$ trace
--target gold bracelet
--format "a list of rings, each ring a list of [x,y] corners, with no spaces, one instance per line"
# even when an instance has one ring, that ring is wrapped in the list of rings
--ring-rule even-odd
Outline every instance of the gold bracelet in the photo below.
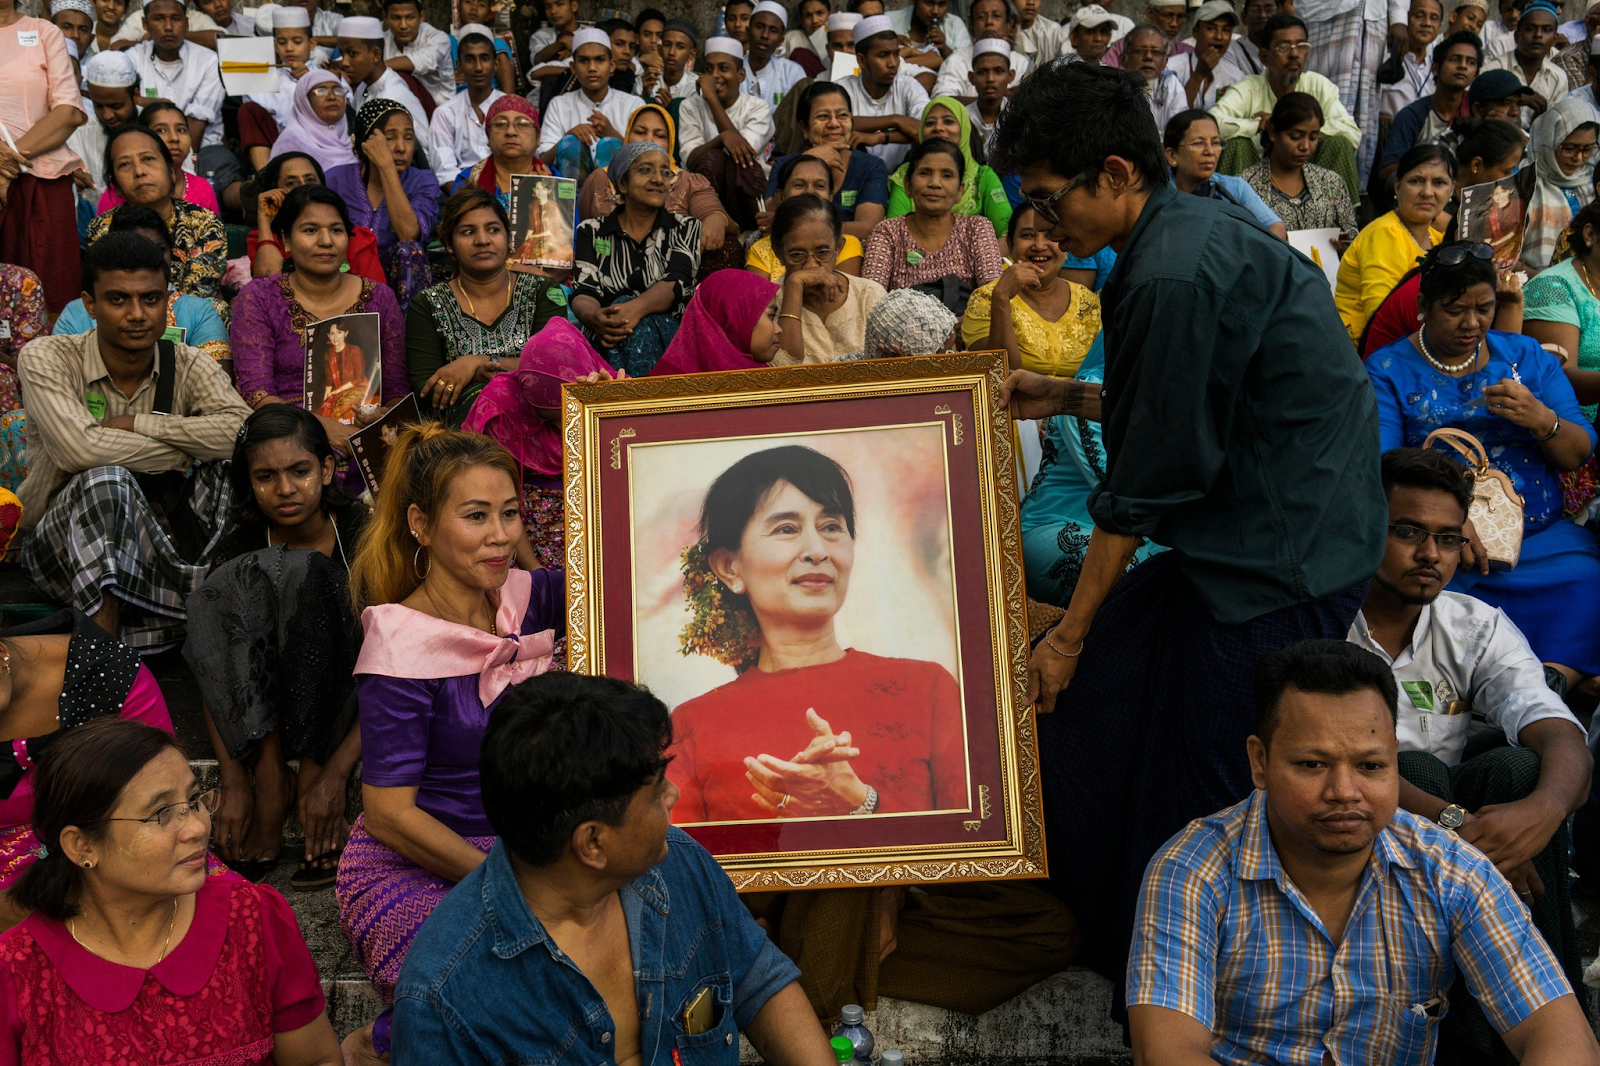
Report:
[[[778,317],[780,321],[785,318],[793,319],[798,322],[803,321],[799,315],[786,313],[780,313]]]
[[[1066,653],[1056,646],[1051,638],[1051,634],[1047,631],[1043,639],[1046,644],[1057,654],[1063,657],[1078,657],[1082,652],[1084,647],[1085,641],[1080,641],[1080,647],[1076,652],[1070,653]]]

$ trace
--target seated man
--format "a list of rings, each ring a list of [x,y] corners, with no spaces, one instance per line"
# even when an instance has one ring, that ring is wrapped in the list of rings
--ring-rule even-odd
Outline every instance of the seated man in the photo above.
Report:
[[[609,82],[614,69],[610,36],[600,29],[584,28],[573,33],[571,69],[579,87],[554,98],[543,118],[537,151],[540,159],[561,175],[583,181],[593,169],[604,168],[623,139],[630,114],[645,102],[637,96],[613,88]]]
[[[385,0],[382,8],[385,27],[384,36],[384,64],[394,71],[411,74],[432,95],[435,106],[446,104],[456,93],[451,35],[425,22],[419,0]],[[418,128],[415,132],[419,138],[426,139],[426,128]]]
[[[532,68],[529,74],[530,82],[535,83],[543,77],[563,72],[570,68],[572,52],[572,35],[578,31],[578,0],[543,0],[544,25],[529,37],[529,50]]]
[[[1067,27],[1068,50],[1062,54],[1071,61],[1088,63],[1092,65],[1100,65],[1111,45],[1118,26],[1117,17],[1098,4],[1086,4],[1075,12]]]
[[[1121,59],[1121,67],[1140,75],[1144,80],[1152,114],[1158,131],[1165,131],[1170,120],[1189,108],[1184,84],[1176,73],[1168,69],[1168,42],[1161,28],[1151,23],[1140,23],[1120,42],[1126,46]]]
[[[943,62],[955,49],[972,43],[967,28],[959,17],[950,18],[951,0],[912,0],[911,4],[884,12],[897,35],[900,48],[899,55],[907,68],[906,73],[919,83],[925,91],[931,91]]]
[[[828,1066],[835,1058],[798,982],[799,972],[753,920],[715,859],[668,820],[679,791],[664,774],[673,730],[666,706],[646,691],[615,679],[554,672],[514,686],[495,709],[484,736],[480,771],[484,811],[498,838],[484,862],[464,878],[428,918],[409,949],[396,991],[392,1051],[394,1063],[475,1063],[560,1060],[670,1065],[685,1062],[738,1064],[741,1031],[774,1066]]]
[[[457,71],[464,79],[464,89],[435,110],[428,133],[429,159],[443,186],[448,190],[459,170],[472,167],[490,154],[483,116],[504,93],[495,87],[496,67],[495,41],[481,24],[468,24],[462,28],[457,51]]]
[[[752,13],[748,29],[748,56],[742,57],[744,65],[743,93],[762,101],[770,114],[806,75],[804,69],[795,61],[774,54],[783,42],[786,29],[787,14],[783,6],[773,0],[760,0]]]
[[[351,107],[358,112],[367,101],[373,99],[388,99],[400,103],[412,115],[414,135],[426,139],[430,117],[422,102],[406,83],[399,72],[386,64],[383,58],[385,33],[382,23],[376,18],[364,16],[346,16],[338,22],[337,45],[342,55],[343,73],[351,89]],[[362,149],[355,145],[358,158]]]
[[[1035,67],[1051,62],[1060,57],[1067,48],[1067,29],[1059,22],[1041,14],[1042,0],[1017,0],[1018,29],[1014,45],[1015,50],[1029,60],[1030,66]]]
[[[889,173],[898,168],[919,136],[922,112],[930,98],[921,84],[903,70],[899,52],[899,40],[888,17],[877,15],[860,19],[852,31],[860,72],[840,79],[836,82],[850,98],[855,145],[880,159]]]
[[[1363,132],[1341,102],[1338,90],[1329,79],[1305,69],[1309,48],[1305,23],[1294,15],[1278,14],[1268,20],[1264,29],[1268,43],[1258,51],[1264,72],[1240,79],[1220,96],[1212,111],[1226,145],[1216,168],[1222,174],[1237,175],[1260,159],[1259,134],[1266,115],[1270,115],[1279,97],[1294,90],[1314,96],[1325,115],[1319,147],[1311,161],[1344,177],[1354,202],[1360,199],[1356,155]]]
[[[672,19],[665,24],[659,48],[662,66],[660,82],[655,91],[654,100],[669,107],[673,99],[692,97],[697,89],[698,81],[693,69],[696,62],[699,36],[693,25],[681,19]]]
[[[169,262],[160,247],[135,233],[113,232],[98,239],[85,253],[83,301],[97,328],[83,335],[42,337],[23,348],[18,363],[28,411],[29,471],[18,492],[24,508],[18,532],[32,530],[21,548],[21,562],[37,585],[52,600],[77,607],[138,651],[156,650],[181,640],[187,596],[206,578],[209,550],[222,531],[229,497],[226,459],[232,455],[237,430],[250,412],[218,363],[204,350],[160,340],[167,325]]]
[[[1182,41],[1180,35],[1188,14],[1186,0],[1149,0],[1145,8],[1143,21],[1157,28],[1163,38],[1168,54],[1175,56],[1193,51],[1193,46]],[[1124,60],[1131,30],[1111,45],[1103,59],[1104,65],[1127,68],[1130,64]]]
[[[1387,186],[1401,158],[1415,145],[1441,143],[1449,133],[1454,120],[1466,113],[1466,93],[1476,78],[1481,64],[1482,46],[1478,38],[1471,33],[1461,32],[1447,37],[1434,48],[1431,61],[1433,88],[1431,93],[1400,109],[1395,116],[1376,168],[1380,185]]]
[[[83,161],[89,186],[79,188],[80,199],[88,202],[91,211],[105,191],[104,158],[109,132],[116,127],[137,120],[138,74],[125,51],[106,51],[97,53],[84,63],[83,72],[93,120],[75,128],[66,143]]]
[[[1227,0],[1206,0],[1196,11],[1193,25],[1194,47],[1189,52],[1175,54],[1170,57],[1167,68],[1175,74],[1184,85],[1188,106],[1207,110],[1215,104],[1220,93],[1243,75],[1225,62],[1239,20]]]
[[[743,91],[743,55],[739,42],[727,37],[712,37],[705,42],[698,94],[685,99],[679,107],[678,148],[684,167],[705,177],[740,231],[756,228],[757,203],[768,183],[764,162],[768,156],[773,133],[772,113],[766,102]]]
[[[1521,113],[1520,124],[1526,132],[1534,119],[1576,86],[1570,82],[1566,71],[1551,59],[1557,23],[1556,6],[1548,0],[1534,0],[1521,8],[1516,23],[1513,49],[1484,62],[1484,70],[1506,70],[1515,75],[1521,84],[1533,91]]]
[[[1315,641],[1286,646],[1259,659],[1255,682],[1256,732],[1247,742],[1255,793],[1232,807],[1189,824],[1155,855],[1146,872],[1127,970],[1127,1004],[1136,1063],[1272,1062],[1432,1063],[1449,988],[1459,971],[1514,1055],[1525,1064],[1600,1065],[1600,1048],[1569,982],[1510,885],[1483,854],[1454,834],[1397,806],[1396,682],[1383,660],[1344,641]]]
[[[1460,562],[1472,485],[1459,466],[1437,451],[1403,447],[1384,454],[1382,468],[1390,521],[1386,551],[1348,640],[1386,659],[1399,685],[1400,807],[1451,829],[1487,856],[1512,883],[1573,983],[1582,977],[1566,867],[1569,842],[1566,820],[1587,798],[1593,765],[1582,726],[1545,682],[1545,671],[1520,632],[1503,612],[1471,596],[1445,591]],[[1504,743],[1467,759],[1469,731],[1475,712],[1503,733]]]

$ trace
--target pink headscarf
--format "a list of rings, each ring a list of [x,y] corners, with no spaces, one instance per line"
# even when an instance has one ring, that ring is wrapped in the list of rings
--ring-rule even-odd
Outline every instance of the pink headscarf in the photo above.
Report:
[[[536,475],[559,476],[562,472],[562,434],[559,426],[542,419],[534,408],[561,408],[561,386],[597,371],[613,372],[610,364],[597,353],[580,331],[563,318],[553,318],[525,344],[515,371],[495,375],[485,386],[463,422],[463,429],[484,433],[507,447],[526,470]]]
[[[697,286],[675,335],[662,357],[651,371],[651,376],[756,368],[764,365],[751,358],[749,351],[752,334],[778,288],[776,283],[742,269],[722,269],[711,274]]]
[[[339,77],[326,70],[316,69],[302,76],[294,88],[291,115],[273,145],[270,155],[274,157],[290,151],[301,151],[311,156],[326,171],[338,166],[356,163],[346,116],[342,114],[335,126],[329,126],[316,115],[309,100],[310,91],[322,84],[344,84]]]

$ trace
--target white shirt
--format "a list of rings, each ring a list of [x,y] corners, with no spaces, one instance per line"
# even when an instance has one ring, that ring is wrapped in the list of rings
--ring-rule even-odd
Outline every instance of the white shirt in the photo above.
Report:
[[[695,96],[698,83],[698,76],[687,66],[676,84],[667,85],[671,98],[684,99]],[[662,83],[665,84],[664,74]]]
[[[771,109],[764,101],[741,91],[732,105],[727,108],[727,117],[763,163],[764,168],[774,130]],[[678,148],[681,162],[686,162],[692,152],[719,135],[720,131],[713,117],[710,106],[702,96],[697,95],[686,99],[680,107],[678,126]]]
[[[625,133],[628,120],[633,111],[645,103],[640,97],[608,87],[606,95],[599,103],[591,102],[580,88],[558,96],[552,100],[543,118],[537,153],[542,155],[555,147],[562,137],[575,127],[588,122],[594,111],[599,109],[619,132]],[[681,145],[682,131],[679,131]]]
[[[1185,91],[1185,84],[1171,69],[1162,69],[1153,83],[1147,83],[1150,105],[1157,131],[1163,134],[1169,121],[1178,114],[1189,108]]]
[[[1480,35],[1484,48],[1484,61],[1482,69],[1490,69],[1490,60],[1495,59],[1513,50],[1515,46],[1515,32],[1507,27],[1495,16],[1486,22]]]
[[[986,123],[983,119],[976,102],[966,104],[966,109],[972,124],[987,154],[990,149],[993,136],[998,126],[999,114],[993,124]],[[1009,101],[1008,99],[1001,99],[1000,115],[1002,115]]]
[[[1358,613],[1346,639],[1389,661],[1400,690],[1397,733],[1400,751],[1428,751],[1452,768],[1462,762],[1473,712],[1480,713],[1516,747],[1521,730],[1537,721],[1554,718],[1569,721],[1582,736],[1582,726],[1545,682],[1543,667],[1520,631],[1502,611],[1474,597],[1446,591],[1420,613],[1410,646],[1394,659],[1372,638],[1364,616]]]
[[[73,130],[66,143],[83,161],[94,187],[89,190],[79,190],[80,195],[92,205],[96,205],[105,188],[104,173],[104,155],[108,140],[108,134],[96,116],[91,101],[84,97],[81,104],[88,117],[87,121]]]
[[[1540,68],[1531,81],[1525,78],[1513,51],[1507,51],[1497,58],[1484,62],[1483,70],[1499,69],[1512,71],[1519,81],[1544,97],[1547,103],[1554,103],[1569,92],[1566,73],[1549,58],[1544,59]],[[1534,113],[1532,107],[1523,107],[1521,127],[1526,131],[1530,128]]]
[[[967,25],[957,17],[947,16],[943,21],[941,27],[944,33],[946,45],[953,49],[970,44],[971,40]],[[886,13],[898,35],[909,37],[914,5],[909,5]]]
[[[1030,28],[1017,30],[1013,46],[1014,53],[1022,53],[1035,68],[1050,62],[1062,55],[1068,46],[1067,32],[1062,24],[1040,14]]]
[[[1600,124],[1600,104],[1597,104],[1592,83],[1577,87],[1566,94],[1561,99],[1571,99],[1580,100],[1587,105],[1591,113],[1586,121],[1593,121]],[[91,121],[93,113],[91,109]]]
[[[421,103],[397,72],[385,67],[382,74],[370,87],[363,84],[352,87],[352,104],[357,112],[368,99],[389,99],[403,105],[412,116],[414,135],[424,143],[430,126],[427,114]],[[358,159],[362,157],[360,145],[355,145],[354,150]]]
[[[930,96],[940,96],[967,97],[974,96],[976,91],[968,77],[972,67],[972,45],[967,45],[952,51],[940,67]],[[1008,57],[1013,74],[1009,85],[1016,87],[1032,66],[1027,57],[1014,50]]]
[[[1220,91],[1233,81],[1223,81],[1219,85],[1219,80],[1223,78],[1222,61],[1212,71],[1210,80],[1205,83],[1192,106],[1201,109],[1208,109],[1215,104]],[[1192,51],[1170,56],[1165,69],[1178,77],[1181,86],[1186,87],[1194,72],[1196,56]]]
[[[118,29],[111,39],[111,43],[130,42],[141,42],[145,36],[144,15],[142,7],[130,7]],[[190,32],[229,32],[227,27],[221,26],[207,15],[191,8],[186,10],[186,19],[187,27]],[[253,35],[253,21],[252,19],[249,33]],[[44,8],[48,12],[49,5],[45,3]],[[235,22],[241,17],[235,14]]]
[[[806,77],[804,69],[790,59],[774,56],[760,72],[750,70],[747,60],[745,78],[740,91],[765,102],[769,109],[775,109],[794,85]]]
[[[182,43],[176,63],[168,64],[154,57],[154,42],[146,41],[126,50],[126,54],[140,77],[140,92],[170,100],[186,117],[207,123],[199,148],[222,144],[221,109],[224,93],[220,77],[217,53],[189,41]]]
[[[483,120],[474,109],[468,91],[462,91],[436,109],[430,123],[427,152],[441,184],[448,188],[461,168],[471,166],[488,156],[490,152]],[[491,91],[479,109],[485,116],[496,100],[506,94],[491,86]]]
[[[1382,117],[1392,119],[1400,110],[1419,99],[1432,94],[1436,87],[1431,65],[1431,48],[1420,62],[1410,51],[1402,54],[1402,75],[1397,83],[1379,86],[1379,112]]]
[[[450,35],[424,22],[420,24],[417,39],[401,48],[390,31],[384,33],[384,61],[404,56],[412,62],[414,75],[433,97],[437,106],[446,103],[456,92]]]
[[[907,116],[919,119],[929,99],[928,94],[917,81],[901,69],[881,99],[874,100],[867,92],[859,75],[853,75],[840,80],[837,84],[850,98],[854,117],[858,119],[891,116]],[[867,151],[879,158],[891,173],[903,162],[910,149],[910,144],[886,144],[868,146]]]
[[[541,51],[554,43],[561,33],[555,27],[547,26],[535,31],[530,37],[529,52],[531,65],[530,70],[546,67],[555,67],[570,68],[571,57],[541,61],[532,59]]]

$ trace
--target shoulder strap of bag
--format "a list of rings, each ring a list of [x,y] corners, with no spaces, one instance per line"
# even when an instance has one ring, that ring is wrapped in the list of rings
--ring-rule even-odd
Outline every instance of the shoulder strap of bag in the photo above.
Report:
[[[153,413],[171,414],[173,410],[175,383],[176,356],[174,342],[164,338],[158,341],[156,392],[152,409]]]
[[[1486,451],[1481,443],[1474,435],[1452,427],[1441,427],[1428,435],[1423,444],[1424,448],[1431,447],[1435,440],[1442,440],[1469,461],[1480,474],[1487,471],[1489,467]]]

